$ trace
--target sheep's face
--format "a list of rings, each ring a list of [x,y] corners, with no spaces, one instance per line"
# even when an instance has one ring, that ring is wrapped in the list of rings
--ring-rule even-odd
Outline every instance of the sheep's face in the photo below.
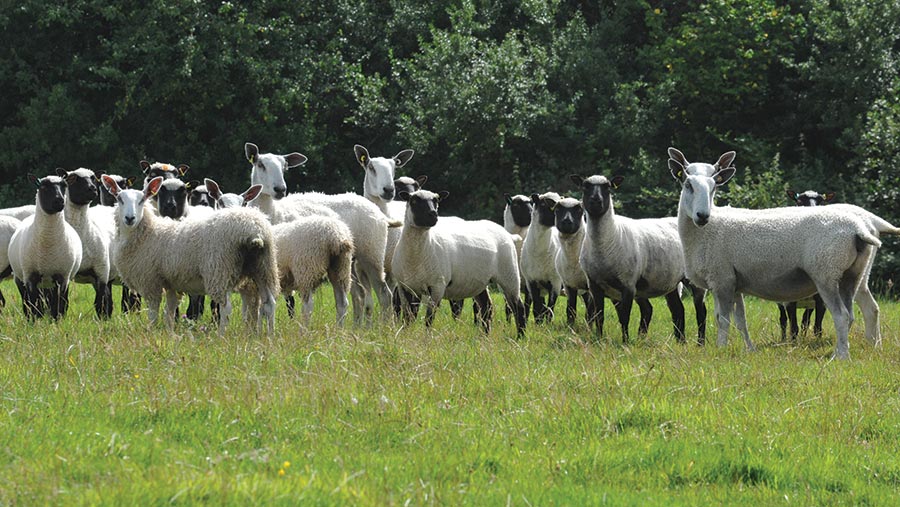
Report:
[[[524,195],[519,195],[511,196],[507,194],[506,196],[507,208],[512,218],[514,224],[518,227],[529,227],[531,223],[534,206],[531,198]]]
[[[74,205],[83,206],[88,205],[98,198],[98,181],[93,171],[87,169],[82,168],[69,172],[62,170],[58,170],[59,176],[65,179],[68,188],[67,193],[69,201]]]
[[[548,192],[540,195],[534,193],[531,197],[534,206],[532,220],[544,227],[553,227],[555,222],[555,217],[553,209],[561,197],[556,192]]]
[[[217,182],[208,178],[204,180],[204,186],[207,190],[210,198],[214,203],[216,208],[222,209],[229,208],[238,208],[244,206],[258,196],[262,189],[262,185],[254,185],[241,194],[227,193],[222,192]]]
[[[287,195],[287,188],[284,173],[288,168],[304,164],[308,160],[305,156],[297,152],[284,155],[278,155],[269,153],[260,154],[257,146],[252,143],[245,143],[245,150],[248,160],[252,165],[251,174],[251,185],[261,185],[263,193],[276,199],[280,199]]]
[[[57,176],[48,176],[39,179],[32,175],[28,175],[29,180],[37,186],[37,203],[45,214],[52,215],[63,211],[65,204],[65,195],[67,188],[67,184],[65,180]]]
[[[378,157],[371,158],[366,148],[360,145],[354,145],[354,151],[358,162],[365,171],[364,182],[364,195],[369,199],[376,202],[380,201],[385,202],[393,200],[395,196],[395,189],[394,180],[396,168],[402,167],[413,157],[413,150],[403,150],[392,158]]]
[[[216,201],[211,198],[208,190],[205,185],[198,185],[191,189],[189,195],[189,204],[192,206],[205,206],[215,208]]]
[[[141,160],[140,165],[143,173],[145,174],[144,184],[145,188],[149,181],[157,177],[163,178],[163,180],[177,178],[184,176],[189,169],[189,165],[183,164],[176,167],[171,164],[158,162],[151,164],[145,160]]]
[[[99,196],[100,204],[106,206],[115,206],[116,202],[116,198],[107,190],[105,186],[101,184],[99,186]],[[132,187],[134,182],[134,177],[128,178],[127,179],[119,175],[106,175],[109,177],[122,189],[127,189]]]
[[[415,227],[426,228],[430,228],[437,224],[439,204],[441,200],[445,199],[450,193],[445,191],[438,193],[431,192],[426,190],[420,190],[410,194],[402,193],[400,198],[407,201],[406,223]]]
[[[143,217],[144,206],[148,199],[157,193],[163,180],[163,177],[156,177],[147,182],[142,191],[130,189],[123,189],[118,185],[114,179],[107,175],[102,175],[101,178],[103,185],[116,200],[116,212],[118,219],[117,223],[127,228],[135,227],[140,223]]]
[[[788,197],[799,206],[809,207],[816,206],[820,206],[832,201],[835,196],[835,192],[828,192],[824,194],[820,194],[816,191],[810,190],[800,193],[789,190],[787,192]]]
[[[157,194],[157,203],[160,215],[166,217],[174,219],[179,219],[184,216],[187,203],[187,199],[189,190],[186,184],[180,180],[176,179],[168,179],[163,181]]]
[[[574,234],[578,232],[584,220],[584,210],[581,202],[576,199],[570,198],[564,198],[559,201],[554,209],[555,225],[561,234],[566,235]]]
[[[590,218],[599,218],[606,214],[612,207],[612,201],[611,190],[617,188],[625,179],[619,175],[609,179],[601,175],[594,175],[582,180],[581,184],[583,193],[582,203],[584,209]]]
[[[711,167],[715,170],[712,175],[708,175],[709,169],[704,167],[702,171],[693,166],[710,165],[694,163],[687,166],[677,159],[669,158],[668,165],[672,176],[683,184],[679,203],[679,216],[685,216],[691,219],[697,227],[703,227],[709,222],[711,213],[714,206],[714,197],[717,188],[726,183],[732,178],[736,170],[731,165],[735,157],[735,151],[730,151],[720,156],[719,160]]]
[[[412,193],[421,189],[424,184],[424,180],[428,180],[426,176],[421,176],[416,179],[405,176],[398,177],[394,181],[395,195],[394,199],[399,201],[399,193],[401,192]]]

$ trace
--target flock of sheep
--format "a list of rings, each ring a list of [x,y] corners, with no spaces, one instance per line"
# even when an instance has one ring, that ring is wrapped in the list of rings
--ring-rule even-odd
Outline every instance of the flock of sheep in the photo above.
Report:
[[[156,323],[163,294],[167,295],[163,320],[173,330],[182,294],[189,295],[188,317],[199,318],[209,295],[222,335],[231,313],[231,292],[241,294],[243,318],[258,330],[273,331],[276,296],[284,293],[290,315],[294,314],[293,292],[299,293],[305,323],[311,317],[314,290],[327,278],[334,293],[337,323],[342,325],[351,304],[356,325],[371,322],[377,297],[385,320],[401,316],[409,323],[424,304],[428,327],[442,299],[449,299],[456,316],[464,299],[473,298],[475,319],[488,330],[493,311],[487,288],[492,284],[504,292],[507,313],[522,336],[531,310],[537,324],[551,321],[557,297],[565,293],[567,323],[574,325],[578,297],[584,299],[587,322],[602,334],[605,296],[613,300],[625,341],[634,302],[640,310],[640,332],[647,332],[653,309],[649,299],[663,296],[672,315],[675,337],[685,342],[684,286],[692,290],[700,343],[705,342],[705,292],[713,292],[719,345],[725,345],[732,315],[748,349],[753,349],[745,321],[743,293],[788,304],[782,311],[782,333],[791,314],[791,335],[797,334],[795,302],[815,295],[818,310],[815,330],[820,333],[822,308],[832,313],[837,334],[836,358],[849,358],[848,336],[855,300],[861,308],[869,341],[880,343],[879,310],[867,283],[881,233],[900,234],[900,229],[860,207],[843,204],[816,207],[834,195],[790,194],[801,206],[756,210],[715,206],[715,191],[735,174],[733,151],[722,155],[715,164],[689,163],[680,151],[669,147],[669,170],[682,187],[677,217],[635,220],[615,214],[612,192],[625,181],[621,176],[570,177],[582,192],[581,200],[553,193],[508,196],[503,226],[487,220],[472,221],[438,214],[440,204],[449,194],[422,189],[428,178],[395,177],[395,171],[410,161],[414,151],[405,149],[393,157],[373,157],[359,144],[353,150],[364,172],[363,194],[288,193],[283,172],[306,162],[304,155],[261,153],[255,144],[245,144],[252,185],[242,194],[226,193],[210,178],[201,185],[182,181],[188,166],[141,162],[145,177],[142,190],[132,189],[134,180],[81,168],[40,178],[28,176],[37,188],[35,205],[0,210],[0,266],[8,266],[1,276],[13,275],[28,318],[65,315],[70,281],[93,284],[97,317],[109,317],[113,311],[112,284],[122,284],[122,312],[136,310],[144,299],[151,325]]]

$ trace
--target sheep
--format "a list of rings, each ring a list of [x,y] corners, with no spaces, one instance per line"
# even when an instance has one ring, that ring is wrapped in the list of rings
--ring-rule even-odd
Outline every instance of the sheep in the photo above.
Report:
[[[298,291],[305,302],[303,318],[305,324],[309,322],[313,306],[309,303],[316,288],[326,276],[331,282],[335,300],[337,324],[343,325],[348,306],[348,297],[351,281],[351,267],[354,248],[351,232],[343,222],[334,216],[313,216],[295,218],[296,219],[273,226],[282,292]],[[217,208],[224,209],[244,206],[258,195],[263,186],[255,184],[241,194],[223,193],[215,180],[205,179],[205,185]]]
[[[519,236],[524,240],[527,236],[532,220],[532,214],[534,206],[531,197],[521,194],[515,195],[505,194],[506,205],[504,209],[504,227],[511,234],[515,234]],[[524,296],[525,315],[527,319],[532,306],[531,296],[524,278],[521,281],[521,291]],[[522,246],[524,241],[517,243],[517,249],[518,259],[521,267]],[[511,308],[506,308],[507,320],[511,314]]]
[[[106,189],[102,184],[98,186],[99,192],[99,204],[106,206],[112,207],[116,205],[116,200]],[[112,174],[107,175],[115,181],[116,181],[120,188],[125,189],[132,188],[135,180],[134,176],[127,178],[120,175]],[[100,175],[104,174],[101,170]]]
[[[608,177],[596,175],[585,178],[572,174],[571,180],[583,189],[583,205],[587,214],[586,234],[580,258],[580,263],[588,278],[597,313],[595,318],[598,334],[602,336],[604,298],[609,294],[618,302],[616,309],[622,330],[623,342],[627,343],[629,322],[633,302],[637,297],[641,315],[640,333],[646,333],[653,310],[647,299],[664,295],[673,318],[675,338],[680,342],[685,342],[685,325],[684,308],[679,294],[685,270],[675,218],[633,219],[615,215],[611,190],[619,187],[625,179],[621,176]],[[705,307],[702,290],[693,291],[698,327],[698,344],[705,342]]]
[[[263,188],[260,194],[252,203],[259,208],[276,224],[307,214],[312,209],[328,208],[345,222],[352,232],[355,250],[354,271],[357,282],[351,286],[355,321],[359,325],[370,314],[373,306],[371,291],[375,290],[382,307],[382,315],[390,317],[391,292],[384,279],[384,254],[386,247],[388,227],[397,227],[401,225],[399,221],[388,219],[372,202],[361,196],[351,193],[329,195],[312,192],[292,195],[280,201],[287,193],[284,172],[287,168],[304,163],[307,158],[298,153],[286,155],[260,154],[257,146],[251,143],[245,143],[245,154],[252,165],[251,184],[261,184]]]
[[[553,315],[553,309],[562,287],[562,280],[555,268],[555,260],[558,248],[556,237],[559,232],[553,227],[555,218],[552,209],[560,199],[560,195],[552,191],[540,195],[534,194],[530,197],[533,203],[532,220],[521,249],[520,270],[534,306],[535,323],[551,322]],[[543,290],[548,293],[546,306],[542,294]]]
[[[205,206],[215,208],[216,206],[216,200],[211,197],[208,188],[204,183],[200,185],[197,185],[190,189],[189,197],[188,201],[190,206]]]
[[[822,337],[822,323],[825,312],[824,304],[818,295],[814,295],[811,300],[809,299],[800,302],[778,303],[779,313],[779,321],[783,340],[787,340],[787,326],[790,321],[791,339],[796,340],[799,330],[796,312],[799,304],[805,308],[802,318],[802,324],[804,329],[809,327],[812,314],[815,309],[814,333],[816,337]],[[836,195],[833,191],[823,194],[810,190],[801,193],[791,190],[787,190],[788,198],[799,206],[818,206],[832,201]]]
[[[154,177],[143,190],[121,190],[113,180],[104,175],[103,183],[117,200],[117,235],[112,252],[124,282],[137,291],[147,300],[150,326],[157,322],[163,289],[168,294],[164,317],[169,330],[174,331],[174,313],[181,293],[209,295],[220,305],[218,335],[223,336],[231,311],[230,293],[240,284],[252,281],[257,289],[257,301],[261,301],[260,314],[266,319],[268,334],[274,333],[274,307],[279,285],[274,239],[269,221],[258,211],[244,208],[224,210],[216,214],[177,222],[163,219],[145,208],[145,203],[160,189],[163,177]],[[218,247],[211,250],[200,248],[200,244],[214,244]]]
[[[103,184],[98,186],[100,206],[90,207],[89,212],[97,223],[103,223],[104,230],[110,231],[110,246],[115,235],[115,214],[113,208],[117,201],[109,192]],[[110,280],[122,286],[121,302],[121,313],[140,310],[140,296],[121,283],[114,263],[111,264]],[[113,174],[106,174],[114,180],[121,189],[128,189],[133,187],[135,177],[126,178],[122,176]]]
[[[843,204],[818,207],[795,207],[754,210],[714,206],[715,189],[731,180],[736,170],[732,165],[736,153],[732,151],[722,155],[715,165],[694,163],[686,167],[678,160],[670,159],[669,168],[672,175],[682,186],[678,212],[678,230],[686,263],[687,277],[694,283],[713,292],[718,329],[717,344],[725,346],[732,313],[748,350],[754,349],[746,324],[743,293],[775,301],[799,300],[818,292],[834,321],[837,337],[834,359],[849,359],[849,330],[853,319],[852,304],[855,294],[866,320],[866,335],[877,347],[880,338],[877,329],[870,329],[871,322],[877,327],[877,306],[868,291],[867,277],[875,251],[881,244],[878,236],[882,233],[900,234],[900,230],[879,217],[859,207]]]
[[[112,313],[112,304],[110,280],[111,263],[110,258],[110,247],[114,231],[107,222],[96,213],[89,213],[91,203],[97,196],[98,179],[91,169],[81,168],[71,171],[59,168],[56,175],[66,181],[67,187],[66,193],[67,203],[64,209],[65,220],[78,233],[82,247],[82,260],[75,278],[75,282],[92,284],[95,292],[94,306],[97,318],[109,318]],[[110,208],[102,207],[102,211]]]
[[[66,314],[68,306],[68,284],[77,272],[81,264],[82,250],[81,240],[73,227],[66,222],[64,217],[66,181],[57,176],[48,176],[39,179],[29,173],[28,178],[37,188],[35,214],[23,220],[11,238],[8,252],[10,264],[19,291],[22,296],[24,313],[30,319],[44,316],[44,302],[48,303],[51,317],[57,320]]]
[[[443,298],[460,299],[478,296],[491,281],[499,284],[508,304],[514,309],[518,337],[524,335],[526,325],[523,306],[519,298],[519,276],[515,245],[512,236],[499,225],[488,220],[474,221],[449,221],[442,223],[438,218],[438,204],[449,196],[448,192],[433,193],[425,190],[400,195],[408,203],[400,240],[394,253],[392,270],[399,285],[421,298],[427,298],[426,326],[432,326],[435,311]],[[489,310],[483,306],[484,302],[476,299],[476,305],[481,308],[485,331],[490,327]],[[407,320],[411,319],[411,314],[407,312]]]
[[[9,254],[8,250],[11,238],[15,231],[21,224],[20,220],[11,216],[6,216],[0,215],[0,280],[8,278],[12,275],[12,270],[9,261]],[[0,291],[0,307],[6,306],[6,299]]]
[[[555,205],[553,209],[554,217],[554,224],[558,232],[554,239],[557,243],[557,250],[554,263],[555,268],[561,279],[567,296],[567,304],[566,313],[568,326],[573,328],[576,317],[578,294],[582,295],[586,309],[587,324],[592,325],[596,312],[590,293],[588,279],[580,265],[579,260],[585,235],[584,220],[584,209],[580,200],[572,198],[561,198]]]
[[[198,184],[198,182],[192,181],[187,183],[177,178],[171,178],[163,180],[155,199],[160,216],[166,217],[175,220],[180,220],[186,217],[198,214],[205,217],[211,213],[212,208],[208,206],[192,206],[189,202],[189,194]]]
[[[141,160],[139,164],[145,176],[143,184],[145,189],[150,180],[156,177],[161,177],[164,179],[179,178],[185,175],[190,168],[187,164],[182,164],[177,167],[171,164],[158,162],[152,164],[145,160]]]
[[[22,206],[0,209],[0,216],[7,216],[12,217],[20,221],[28,217],[33,215],[35,212],[35,205],[31,204]]]

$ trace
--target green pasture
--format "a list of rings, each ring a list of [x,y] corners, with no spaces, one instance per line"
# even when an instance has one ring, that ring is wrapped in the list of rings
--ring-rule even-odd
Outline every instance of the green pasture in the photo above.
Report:
[[[69,315],[60,322],[25,322],[14,286],[8,280],[0,285],[9,302],[0,314],[0,505],[307,505],[324,504],[411,505],[434,504],[513,505],[896,504],[900,484],[900,304],[881,301],[883,348],[875,349],[863,339],[861,317],[853,327],[850,362],[830,361],[835,339],[829,316],[822,340],[806,335],[797,343],[781,343],[774,303],[748,301],[748,319],[758,352],[748,353],[733,329],[728,347],[715,347],[713,318],[709,318],[711,340],[705,347],[675,342],[666,305],[659,300],[649,334],[622,345],[614,312],[607,311],[606,337],[593,343],[582,321],[573,332],[558,318],[546,328],[529,325],[526,339],[514,340],[514,327],[504,321],[500,297],[493,331],[486,336],[472,325],[470,303],[461,321],[453,322],[445,305],[431,332],[420,321],[408,328],[380,322],[370,328],[335,328],[330,290],[319,290],[312,327],[302,331],[279,302],[276,334],[257,337],[241,325],[238,300],[228,334],[220,340],[209,321],[179,325],[172,336],[161,327],[149,330],[144,313],[98,322],[93,316],[91,288],[77,286]],[[689,338],[696,338],[692,304],[686,300]]]

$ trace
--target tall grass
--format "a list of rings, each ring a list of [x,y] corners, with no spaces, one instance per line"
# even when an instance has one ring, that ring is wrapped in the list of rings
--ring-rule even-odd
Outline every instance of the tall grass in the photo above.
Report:
[[[161,327],[148,330],[145,315],[116,315],[106,323],[94,320],[91,289],[78,286],[70,314],[60,322],[25,322],[13,285],[0,284],[10,303],[0,314],[0,505],[327,504],[661,504],[892,504],[900,483],[900,304],[882,302],[883,348],[876,350],[863,340],[861,318],[851,337],[851,362],[830,362],[835,337],[828,319],[825,338],[802,337],[798,344],[781,343],[774,304],[750,301],[747,315],[759,352],[747,353],[734,331],[728,348],[676,344],[665,305],[659,304],[649,335],[622,346],[614,313],[608,310],[606,337],[595,344],[582,322],[573,333],[559,320],[544,328],[530,325],[526,339],[514,340],[515,331],[498,310],[493,331],[485,336],[472,323],[470,306],[459,323],[443,308],[431,332],[419,322],[408,328],[379,323],[369,328],[335,328],[328,291],[320,291],[310,330],[287,318],[280,304],[275,337],[258,337],[244,329],[237,311],[223,340],[209,320],[179,326],[172,336]]]

